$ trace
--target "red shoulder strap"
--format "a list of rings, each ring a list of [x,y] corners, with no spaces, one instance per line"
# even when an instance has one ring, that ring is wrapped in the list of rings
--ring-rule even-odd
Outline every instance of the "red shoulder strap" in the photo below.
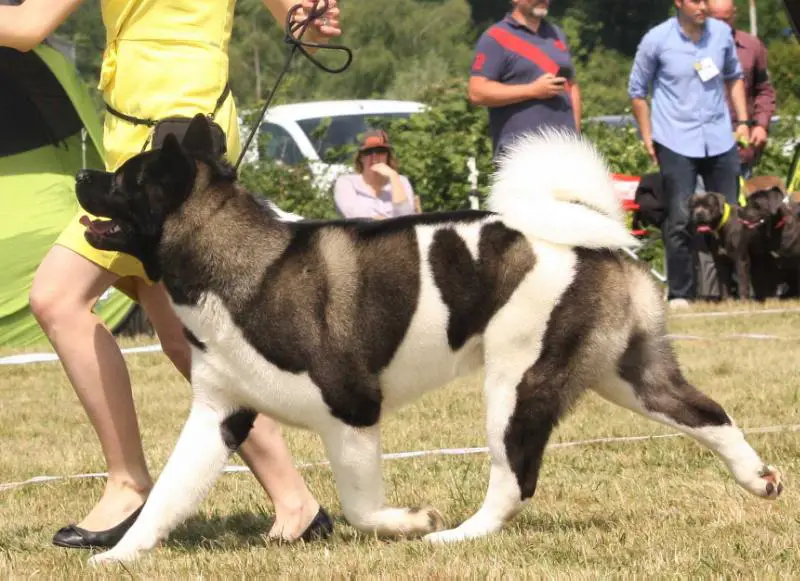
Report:
[[[547,54],[537,47],[526,42],[512,33],[497,26],[492,26],[487,34],[504,48],[534,63],[547,73],[554,74],[558,71],[559,67]]]

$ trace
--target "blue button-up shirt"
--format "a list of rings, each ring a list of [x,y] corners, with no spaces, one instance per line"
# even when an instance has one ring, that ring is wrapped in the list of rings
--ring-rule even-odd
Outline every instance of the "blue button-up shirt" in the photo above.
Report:
[[[652,118],[653,140],[683,156],[699,158],[724,154],[734,146],[730,114],[726,99],[726,82],[743,77],[730,28],[726,23],[708,17],[701,39],[696,44],[681,30],[677,17],[673,17],[647,32],[639,44],[630,75],[628,93],[631,98],[645,98],[652,86]],[[704,82],[695,68],[706,58],[710,58],[719,73]]]

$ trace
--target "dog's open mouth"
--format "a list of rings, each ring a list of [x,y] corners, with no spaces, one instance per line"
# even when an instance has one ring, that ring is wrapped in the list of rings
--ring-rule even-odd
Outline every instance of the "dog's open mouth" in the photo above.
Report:
[[[703,233],[708,233],[712,232],[712,229],[710,225],[706,224],[700,224],[695,227],[696,232]]]
[[[121,233],[121,229],[119,225],[112,220],[108,219],[97,219],[93,220],[85,215],[80,218],[80,223],[86,227],[88,232],[100,238],[106,238]]]

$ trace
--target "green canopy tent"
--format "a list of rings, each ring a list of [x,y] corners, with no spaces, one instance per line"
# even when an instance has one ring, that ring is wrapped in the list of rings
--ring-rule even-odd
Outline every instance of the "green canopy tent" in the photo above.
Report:
[[[28,297],[36,268],[61,231],[78,210],[74,189],[74,176],[81,167],[103,168],[102,130],[99,117],[89,94],[70,59],[46,41],[32,51],[24,53],[0,46],[0,346],[24,346],[44,341],[45,337],[30,311]],[[135,305],[122,292],[112,290],[99,300],[95,310],[113,330],[123,322]]]

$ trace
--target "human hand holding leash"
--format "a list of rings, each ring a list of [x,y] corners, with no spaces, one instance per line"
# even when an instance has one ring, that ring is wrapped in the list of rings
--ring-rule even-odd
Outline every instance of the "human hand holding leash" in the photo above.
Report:
[[[306,21],[310,15],[313,15],[308,33],[313,40],[322,41],[331,38],[340,36],[342,32],[340,26],[340,9],[338,8],[336,0],[328,0],[327,4],[319,0],[303,0],[300,5],[300,9],[292,14],[292,24],[294,25]]]
[[[336,0],[304,0],[290,8],[286,17],[284,42],[291,46],[282,70],[279,74],[259,115],[241,149],[240,154],[234,167],[238,169],[283,78],[287,71],[296,52],[300,52],[318,68],[326,72],[337,74],[347,69],[352,61],[352,51],[344,45],[327,44],[328,39],[341,33],[339,26],[339,11]],[[341,66],[334,68],[321,63],[311,54],[319,48],[343,52],[346,59]],[[311,29],[315,40],[304,40],[303,36]]]
[[[750,135],[750,144],[755,147],[758,148],[766,144],[767,138],[767,133],[766,129],[760,126],[756,126],[751,129]]]
[[[750,139],[750,131],[748,125],[741,123],[736,126],[735,133],[735,138],[737,143],[743,144],[746,146],[751,144]]]

